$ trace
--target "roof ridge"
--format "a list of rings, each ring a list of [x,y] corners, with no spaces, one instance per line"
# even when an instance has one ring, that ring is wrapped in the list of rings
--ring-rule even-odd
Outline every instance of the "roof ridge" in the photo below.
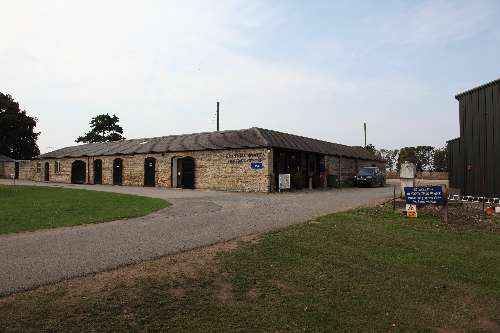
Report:
[[[170,152],[196,150],[232,149],[265,147],[270,148],[299,150],[321,154],[357,158],[368,160],[379,160],[380,158],[360,147],[351,146],[289,133],[257,127],[243,129],[193,133],[187,134],[135,139],[128,139],[110,142],[79,145],[63,148],[37,156],[37,158],[54,158],[88,156],[101,156],[159,152]],[[142,141],[148,142],[148,145],[141,145]]]

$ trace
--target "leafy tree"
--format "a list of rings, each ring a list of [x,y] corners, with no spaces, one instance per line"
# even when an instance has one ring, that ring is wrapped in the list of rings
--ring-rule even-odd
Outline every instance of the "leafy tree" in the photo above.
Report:
[[[380,155],[378,151],[373,144],[368,144],[364,149],[373,154],[378,156]]]
[[[423,171],[430,170],[432,166],[432,162],[434,149],[432,146],[418,146],[415,148],[416,166],[416,170],[419,171]]]
[[[447,151],[446,147],[442,148],[438,148],[434,150],[433,155],[433,159],[432,163],[433,167],[433,171],[437,171],[441,172],[443,171],[447,171]]]
[[[386,162],[386,167],[387,171],[394,171],[397,165],[397,159],[399,154],[399,150],[397,149],[392,150],[386,149],[381,149],[380,152],[381,156]]]
[[[25,110],[20,110],[19,104],[13,100],[12,96],[0,93],[0,154],[16,159],[31,159],[40,154],[39,148],[37,144],[37,139],[41,132],[34,132],[37,122],[37,118],[28,116]]]
[[[405,162],[410,162],[416,164],[416,151],[415,147],[405,147],[400,149],[398,158],[397,163],[397,170],[399,171],[401,168],[401,164]]]
[[[115,115],[111,116],[108,114],[103,114],[92,118],[90,124],[92,129],[84,135],[77,138],[76,142],[92,143],[101,142],[106,142],[117,141],[125,139],[122,135],[123,133],[123,128],[118,124],[119,118]]]

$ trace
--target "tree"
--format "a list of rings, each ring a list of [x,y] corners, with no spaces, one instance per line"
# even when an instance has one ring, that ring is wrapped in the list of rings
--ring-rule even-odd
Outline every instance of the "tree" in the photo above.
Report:
[[[368,144],[364,149],[373,154],[377,156],[380,156],[380,154],[378,150],[377,150],[373,144]]]
[[[37,139],[41,132],[34,132],[37,122],[37,118],[28,116],[25,110],[20,110],[19,104],[8,94],[0,93],[0,154],[5,155],[14,159],[31,159],[40,154],[39,148],[37,144]]]
[[[380,152],[381,156],[386,162],[386,167],[387,171],[394,171],[396,167],[397,163],[398,153],[399,155],[399,150],[397,149],[392,150],[386,149],[381,149]]]
[[[398,172],[401,168],[401,164],[405,162],[410,162],[416,164],[416,156],[415,147],[405,147],[400,149],[398,158],[397,163],[397,168]]]
[[[90,121],[91,130],[84,135],[77,138],[76,142],[92,143],[101,142],[106,142],[117,141],[125,139],[122,135],[123,131],[122,127],[118,124],[119,118],[115,115],[111,116],[108,114],[103,114],[92,118],[91,123]]]
[[[432,166],[432,161],[434,149],[432,146],[418,146],[415,148],[416,166],[416,170],[421,172],[422,171],[430,170]]]
[[[433,167],[433,171],[439,171],[437,172],[447,171],[447,151],[446,147],[442,148],[438,148],[434,150],[433,155],[433,159],[432,163]]]

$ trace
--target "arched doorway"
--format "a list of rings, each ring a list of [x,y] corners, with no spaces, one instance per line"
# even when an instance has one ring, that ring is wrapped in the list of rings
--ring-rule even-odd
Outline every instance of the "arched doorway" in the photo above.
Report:
[[[80,160],[76,160],[72,163],[71,174],[71,183],[76,184],[83,184],[85,183],[86,175],[86,163]]]
[[[49,162],[45,162],[44,167],[44,181],[48,182],[50,178],[50,166]]]
[[[94,184],[102,184],[102,160],[100,159],[96,159],[98,160],[94,160],[93,164],[94,174]]]
[[[155,174],[155,170],[156,162],[155,158],[151,157],[149,157],[144,160],[144,186],[148,186],[153,187],[156,185]]]
[[[177,179],[176,186],[177,188],[190,189],[194,189],[195,179],[195,168],[194,159],[191,157],[185,157],[181,158],[176,158],[176,181]]]
[[[123,160],[120,158],[116,158],[113,162],[113,185],[122,185],[123,179]]]

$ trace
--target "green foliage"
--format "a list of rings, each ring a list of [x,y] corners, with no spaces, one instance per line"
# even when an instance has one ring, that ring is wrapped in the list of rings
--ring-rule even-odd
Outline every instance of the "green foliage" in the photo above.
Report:
[[[419,171],[427,171],[432,169],[432,165],[434,149],[432,146],[418,146],[415,148],[416,166],[416,170]]]
[[[378,151],[374,145],[372,144],[368,144],[364,149],[371,153],[375,155],[378,155]]]
[[[20,110],[19,104],[13,100],[12,96],[0,93],[0,154],[16,159],[31,159],[40,154],[37,142],[38,137],[40,133],[34,132],[37,122],[36,118],[28,116],[25,110]]]
[[[379,151],[381,156],[386,162],[386,169],[389,171],[394,171],[397,165],[398,160],[399,150],[397,149],[392,150],[386,149],[382,149]]]
[[[405,162],[410,162],[416,164],[416,148],[414,147],[404,147],[399,150],[399,154],[397,162],[397,170],[401,170],[401,165]]]
[[[125,139],[122,135],[123,133],[123,128],[118,124],[119,118],[115,115],[111,116],[108,114],[103,114],[92,118],[90,124],[92,129],[84,135],[77,138],[76,142],[92,143],[101,142],[108,142],[117,141]]]
[[[446,171],[448,170],[447,157],[447,148],[445,147],[443,148],[438,148],[434,150],[433,155],[433,170],[436,171]]]
[[[0,234],[13,233],[84,224],[96,223],[145,215],[168,205],[164,200],[124,194],[82,190],[35,186],[0,186]]]

